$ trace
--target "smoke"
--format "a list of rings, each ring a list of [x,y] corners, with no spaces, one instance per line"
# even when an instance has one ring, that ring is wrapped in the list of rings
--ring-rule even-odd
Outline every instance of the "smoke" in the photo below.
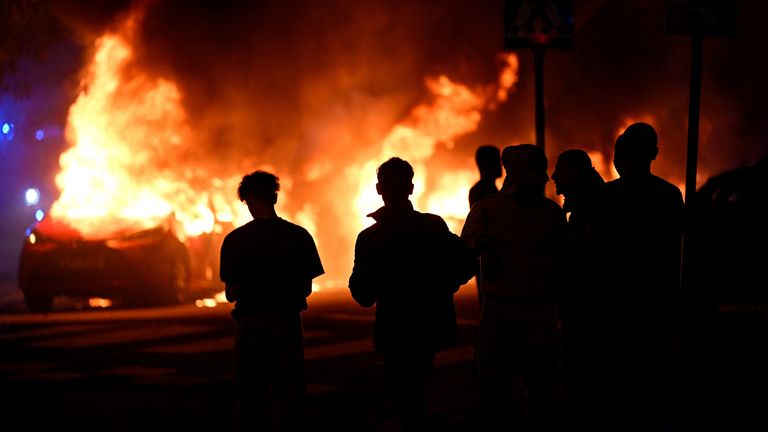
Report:
[[[219,173],[237,176],[266,165],[282,177],[290,212],[306,211],[305,204],[312,201],[316,219],[342,223],[356,216],[334,201],[355,195],[346,172],[380,154],[381,143],[395,124],[407,118],[411,109],[431,97],[424,79],[443,74],[472,88],[496,81],[504,33],[504,0],[482,1],[331,0],[232,2],[163,0],[134,2],[88,2],[69,0],[55,7],[64,22],[76,31],[84,46],[132,12],[141,11],[141,23],[134,43],[136,67],[178,85],[195,147],[180,164],[205,165]],[[630,121],[646,120],[658,128],[661,150],[654,172],[682,184],[685,170],[690,64],[690,38],[665,34],[665,3],[636,0],[592,0],[574,2],[575,49],[566,51],[548,50],[545,61],[547,152],[552,161],[560,151],[575,147],[602,152],[609,162],[615,137]],[[768,113],[765,109],[767,63],[755,61],[767,42],[760,19],[768,15],[768,3],[755,0],[739,2],[739,34],[735,37],[705,39],[699,172],[705,176],[755,161],[768,148]],[[439,148],[433,158],[443,167],[473,168],[472,157],[475,147],[489,143],[501,146],[533,141],[533,55],[521,49],[518,89],[496,110],[485,112],[477,130],[459,138],[450,152]],[[320,238],[328,254],[348,256],[351,239]]]
[[[278,159],[294,171],[332,150],[351,159],[367,157],[362,147],[383,136],[389,127],[425,96],[424,77],[443,73],[460,82],[492,82],[496,72],[495,57],[502,48],[504,1],[474,2],[456,0],[419,2],[378,0],[367,2],[347,0],[230,2],[165,0],[132,2],[68,0],[51,4],[64,23],[75,29],[86,44],[133,8],[145,11],[138,46],[141,64],[179,84],[200,143],[222,160]],[[690,45],[689,37],[665,34],[665,2],[592,0],[574,2],[575,49],[567,51],[547,51],[545,79],[549,157],[570,146],[601,150],[610,155],[613,138],[626,119],[651,115],[660,133],[665,175],[679,176],[684,163],[687,116]],[[752,161],[766,148],[766,63],[755,61],[768,39],[760,22],[768,12],[765,1],[740,1],[737,37],[706,38],[703,74],[701,163],[709,173]],[[467,150],[485,141],[502,145],[532,140],[533,90],[532,55],[521,49],[521,76],[517,96],[485,119],[479,130],[462,142]],[[338,125],[357,125],[353,130],[333,130]]]

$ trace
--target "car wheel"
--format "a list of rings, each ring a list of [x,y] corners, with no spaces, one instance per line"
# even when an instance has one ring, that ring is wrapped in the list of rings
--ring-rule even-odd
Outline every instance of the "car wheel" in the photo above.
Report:
[[[52,310],[54,301],[54,296],[50,294],[46,293],[38,292],[27,292],[25,295],[25,302],[29,310],[33,312],[48,312]]]

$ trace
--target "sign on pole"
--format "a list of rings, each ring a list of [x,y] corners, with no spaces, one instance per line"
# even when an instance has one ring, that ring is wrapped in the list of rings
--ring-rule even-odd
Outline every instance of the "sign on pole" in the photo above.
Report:
[[[573,16],[570,1],[562,0],[507,0],[505,4],[505,30],[504,49],[532,48],[534,55],[535,77],[535,122],[536,144],[545,150],[545,121],[543,75],[544,65],[544,52],[546,47],[569,49],[573,47]]]
[[[570,1],[562,0],[507,0],[505,6],[505,36],[504,45],[505,49],[544,47],[550,47],[568,49],[573,47],[573,15]]]
[[[691,252],[693,220],[695,216],[692,211],[692,206],[695,199],[698,157],[700,112],[703,60],[703,45],[705,36],[735,36],[737,29],[737,0],[667,0],[667,34],[691,36],[691,68],[686,165],[685,188],[685,200],[687,211],[686,231],[684,235],[682,253],[681,286],[685,293],[691,293],[690,274],[692,263]]]
[[[673,35],[732,36],[736,36],[737,28],[737,0],[667,0],[667,33]]]

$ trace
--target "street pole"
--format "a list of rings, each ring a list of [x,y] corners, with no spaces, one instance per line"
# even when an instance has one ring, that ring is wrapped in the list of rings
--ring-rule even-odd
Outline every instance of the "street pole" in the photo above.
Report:
[[[535,124],[536,144],[545,151],[545,119],[544,96],[544,57],[545,47],[541,46],[533,47],[535,74]]]
[[[691,60],[691,69],[687,152],[685,189],[686,227],[683,241],[682,260],[681,285],[684,293],[690,294],[690,281],[692,236],[693,226],[695,221],[694,206],[696,191],[696,185],[698,153],[700,110],[703,58],[703,35],[699,32],[692,35]]]

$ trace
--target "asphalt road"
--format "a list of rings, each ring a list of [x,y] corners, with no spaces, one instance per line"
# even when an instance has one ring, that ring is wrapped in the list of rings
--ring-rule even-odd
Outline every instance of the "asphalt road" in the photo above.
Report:
[[[164,308],[131,309],[127,308],[91,309],[78,302],[59,302],[54,313],[32,314],[25,310],[21,297],[8,290],[0,303],[0,429],[7,432],[60,430],[97,431],[171,430],[188,432],[234,430],[230,373],[234,328],[228,303],[205,308],[188,305]],[[391,407],[385,397],[381,363],[371,344],[373,309],[364,309],[354,304],[345,289],[312,294],[308,311],[304,312],[306,374],[308,381],[306,423],[311,431],[397,431]],[[724,308],[713,321],[701,324],[683,372],[690,385],[674,407],[683,427],[673,431],[768,431],[768,371],[768,307],[749,308]],[[473,285],[463,286],[456,298],[460,335],[459,345],[438,355],[430,381],[430,412],[436,431],[477,431],[477,385],[471,365],[479,312]]]
[[[166,308],[129,309],[119,308],[102,310],[85,308],[79,303],[58,303],[55,312],[31,315],[13,301],[6,301],[0,323],[0,430],[9,431],[73,430],[78,431],[134,431],[138,430],[219,431],[233,430],[230,355],[235,331],[228,304],[201,308],[189,305]],[[373,310],[357,307],[342,289],[332,294],[315,293],[310,299],[310,309],[304,313],[306,373],[308,380],[306,423],[312,431],[388,431],[397,429],[392,410],[385,398],[381,365],[370,339]],[[432,414],[437,430],[464,431],[476,429],[476,388],[471,363],[478,310],[473,286],[467,285],[457,294],[457,306],[460,323],[460,345],[438,355],[432,377]]]

